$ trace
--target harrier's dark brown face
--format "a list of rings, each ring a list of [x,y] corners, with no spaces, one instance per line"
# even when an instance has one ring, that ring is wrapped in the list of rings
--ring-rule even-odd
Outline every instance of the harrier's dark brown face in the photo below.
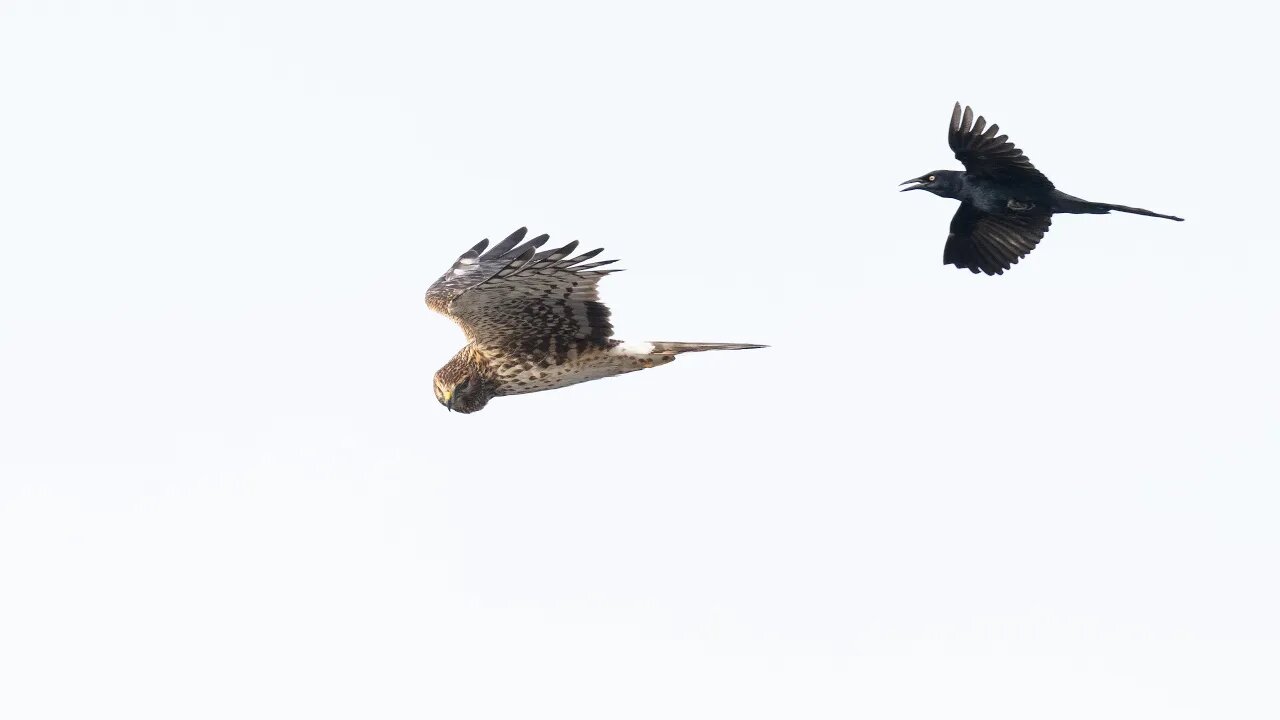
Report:
[[[437,373],[434,380],[434,389],[437,400],[449,410],[467,414],[481,410],[494,395],[492,387],[479,376],[472,374],[457,374],[450,372],[447,366]]]

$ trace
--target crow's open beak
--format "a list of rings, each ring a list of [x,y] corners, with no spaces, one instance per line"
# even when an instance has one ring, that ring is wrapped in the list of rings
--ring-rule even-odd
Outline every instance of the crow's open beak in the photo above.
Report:
[[[914,178],[899,184],[902,185],[914,184],[913,186],[904,188],[899,192],[902,192],[921,189],[924,185],[921,178]]]

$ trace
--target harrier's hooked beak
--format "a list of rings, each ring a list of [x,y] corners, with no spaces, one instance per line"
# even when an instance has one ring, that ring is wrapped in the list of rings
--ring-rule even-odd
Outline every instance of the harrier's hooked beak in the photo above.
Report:
[[[448,411],[452,412],[452,407],[454,398],[453,396],[453,392],[445,389],[442,393],[445,405]]]
[[[911,191],[909,190],[917,190],[923,188],[925,184],[923,176],[913,179],[907,180],[899,185],[905,185],[915,183],[913,186],[904,188],[899,192]]]

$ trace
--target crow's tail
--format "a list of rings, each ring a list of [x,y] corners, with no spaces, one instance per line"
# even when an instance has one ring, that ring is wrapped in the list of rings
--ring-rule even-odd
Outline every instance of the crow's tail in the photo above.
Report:
[[[1168,219],[1181,222],[1185,219],[1180,217],[1158,213],[1144,209],[1114,204],[1094,203],[1096,205],[1105,209],[1104,212],[1109,211],[1116,211],[1153,217]]]
[[[1183,218],[1158,213],[1144,209],[1114,204],[1092,202],[1063,193],[1056,190],[1053,197],[1053,211],[1059,213],[1092,214],[1104,214],[1115,211],[1173,220],[1181,222]]]

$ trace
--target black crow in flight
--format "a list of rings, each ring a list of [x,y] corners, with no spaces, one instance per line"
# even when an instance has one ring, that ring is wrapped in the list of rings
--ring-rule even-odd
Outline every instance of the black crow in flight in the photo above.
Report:
[[[938,170],[902,183],[912,185],[902,190],[926,190],[939,196],[961,200],[961,205],[952,220],[944,254],[944,262],[976,273],[1001,274],[1032,250],[1048,230],[1053,213],[1105,214],[1116,211],[1183,221],[1178,217],[1121,205],[1091,202],[1060,192],[994,124],[988,126],[981,115],[974,121],[972,110],[957,103],[953,111],[948,139],[957,159],[965,166],[965,171]]]

